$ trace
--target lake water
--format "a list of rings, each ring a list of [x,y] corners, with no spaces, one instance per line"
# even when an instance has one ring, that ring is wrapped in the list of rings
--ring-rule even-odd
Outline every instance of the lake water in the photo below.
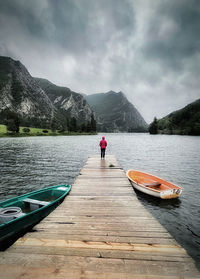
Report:
[[[183,192],[179,199],[171,200],[162,200],[147,196],[138,192],[136,194],[141,202],[187,251],[195,260],[199,266],[200,260],[200,137],[168,135],[130,134],[104,134],[108,142],[107,154],[114,154],[117,158],[124,170],[135,169],[148,172],[168,180],[184,188]],[[65,183],[72,184],[89,155],[93,155],[99,153],[98,144],[102,134],[92,136],[80,136],[38,137],[14,138],[0,138],[0,200],[2,200],[44,187]]]

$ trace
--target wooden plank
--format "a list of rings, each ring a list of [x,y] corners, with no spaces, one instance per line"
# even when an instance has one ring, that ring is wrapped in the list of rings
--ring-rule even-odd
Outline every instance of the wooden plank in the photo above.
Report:
[[[60,221],[65,221],[82,222],[88,222],[88,221],[92,223],[93,222],[107,222],[112,220],[109,219],[111,218],[107,216],[101,217],[103,216],[95,216],[91,215],[81,216],[61,216],[58,214],[53,214],[47,218],[43,220],[43,222]],[[135,221],[139,220],[142,221],[150,222],[156,220],[151,216],[127,216],[126,221],[132,222]],[[120,224],[124,222],[124,217],[116,216],[115,215],[112,219],[113,222],[117,223],[121,223]]]
[[[68,197],[68,201],[77,201],[77,205],[79,201],[104,201],[113,202],[113,206],[114,205],[118,202],[123,202],[123,203],[127,201],[127,202],[132,202],[134,207],[135,205],[136,207],[141,206],[144,208],[145,207],[140,204],[134,204],[134,203],[139,201],[136,199],[129,199],[129,196],[124,197],[124,196],[113,197],[109,196],[105,197],[97,196],[95,195],[91,197],[91,196],[84,195],[82,196],[71,196],[71,191],[70,193],[70,197]],[[63,204],[61,204],[57,209],[63,208],[68,205],[65,203]],[[134,192],[133,193],[134,195]],[[126,199],[127,197],[127,200]]]
[[[191,262],[192,264],[192,259],[186,254],[182,254],[174,252],[173,254],[169,253],[157,252],[159,251],[149,253],[144,251],[134,251],[107,249],[93,249],[87,248],[71,247],[67,247],[60,246],[55,248],[54,246],[45,246],[38,245],[40,246],[30,245],[26,246],[22,245],[19,246],[15,245],[12,250],[12,253],[24,253],[24,255],[32,253],[33,254],[37,254],[39,253],[45,255],[52,255],[57,254],[55,255],[75,256],[101,258],[120,259],[141,260],[145,260],[164,261],[164,260],[176,262]]]
[[[94,183],[96,188],[95,190],[99,190],[104,189],[104,191],[110,189],[123,190],[127,190],[127,188],[134,192],[134,191],[131,187],[130,189],[130,185],[123,183],[124,184],[116,183],[111,183],[109,180],[109,183],[105,183],[105,180],[103,183],[100,181],[99,180],[95,182],[90,180],[91,181],[87,182],[83,181],[78,183],[74,185],[73,190],[73,191],[79,188],[84,190],[85,191],[86,191],[88,187],[88,191],[89,190],[94,187]]]
[[[106,213],[100,213],[84,212],[80,213],[82,212],[73,212],[72,215],[67,216],[66,219],[70,221],[70,218],[73,217],[81,218],[82,217],[89,217],[89,219],[92,215],[95,218],[104,218],[102,217],[115,218],[116,216],[116,215],[114,212],[113,214],[109,213],[110,214]],[[123,218],[127,218],[125,217],[129,214],[122,214],[124,213],[120,214],[116,217]],[[65,215],[63,211],[58,213],[59,215],[60,213],[60,217],[65,217]],[[140,219],[140,215],[139,214],[134,216],[138,218],[139,219]],[[142,215],[141,213],[142,217],[146,217],[145,216],[144,212]],[[150,214],[149,216],[151,216]],[[57,215],[56,217],[58,217]]]
[[[128,188],[119,188],[113,187],[115,188],[109,188],[109,190],[105,191],[105,188],[94,189],[93,187],[91,188],[86,189],[84,188],[79,189],[75,189],[71,192],[74,194],[78,193],[82,193],[83,196],[87,190],[90,190],[90,196],[92,192],[93,193],[96,195],[98,194],[99,196],[101,193],[102,197],[104,194],[118,194],[116,193],[123,194],[127,194],[125,195],[131,194],[133,193],[132,189]]]
[[[124,210],[121,210],[123,209],[116,207],[118,208],[109,209],[111,208],[101,208],[101,210],[99,210],[96,208],[93,209],[93,211],[90,209],[85,208],[83,212],[83,208],[75,208],[73,211],[73,215],[81,214],[79,215],[91,215],[96,216],[94,215],[102,216],[108,214],[108,216],[116,216],[116,210],[118,211],[117,214],[117,216],[138,216],[139,218],[140,214],[139,213],[134,211],[134,209],[124,208]],[[61,213],[59,214],[66,213],[62,210],[61,210],[57,212]],[[68,206],[65,210],[69,209]],[[143,214],[144,216],[146,215],[144,214]],[[65,216],[67,217],[66,214]],[[149,216],[151,216],[150,214]]]
[[[149,274],[158,276],[160,273],[163,276],[176,276],[189,277],[199,278],[193,263],[191,261],[187,262],[174,262],[168,261],[166,265],[166,261],[153,261],[153,265],[150,260],[132,260],[122,259],[108,258],[104,258],[73,256],[69,255],[69,256],[53,254],[53,255],[33,253],[26,254],[26,257],[24,257],[24,253],[18,253],[10,252],[5,254],[5,255],[1,260],[1,265],[9,265],[28,266],[31,268],[28,272],[30,278],[34,278],[32,275],[32,268],[51,268],[58,269],[62,268],[66,271],[65,275],[67,276],[67,269],[90,271],[100,273],[98,272],[127,273],[131,273],[134,275],[140,275],[144,276]],[[54,279],[57,274],[54,273]]]
[[[128,224],[124,222],[117,222],[119,223],[113,222],[90,222],[92,221],[84,222],[68,222],[68,220],[64,221],[60,220],[62,221],[51,221],[47,220],[43,222],[42,221],[43,226],[51,228],[52,227],[56,228],[55,227],[57,226],[61,228],[64,227],[68,227],[70,226],[74,228],[80,227],[83,228],[91,226],[94,228],[96,228],[95,227],[104,229],[105,228],[116,229],[127,230],[131,230],[135,231],[135,227],[137,226],[137,229],[141,229],[146,228],[150,230],[148,231],[152,231],[154,227],[157,230],[165,231],[162,226],[158,223],[154,222],[156,221],[149,223],[151,224],[146,224],[144,225],[141,220],[139,220],[140,222],[133,221],[132,224]],[[38,226],[42,227],[39,225],[38,225]]]
[[[79,270],[75,270],[68,266],[67,268],[59,267],[61,268],[49,267],[31,267],[31,273],[29,267],[16,265],[0,265],[1,279],[9,279],[18,278],[29,279],[33,278],[42,279],[46,278],[51,279],[75,279],[73,278],[82,279],[108,279],[106,278],[113,279],[131,279],[135,278],[140,279],[178,279],[177,276],[150,275],[142,275],[130,273],[122,273],[99,271],[101,272],[84,270],[83,269]],[[186,276],[185,279],[194,279],[198,277]],[[67,273],[67,278],[66,276]]]
[[[34,246],[51,247],[74,248],[87,248],[91,249],[112,250],[134,251],[153,252],[157,252],[168,253],[173,254],[173,253],[177,254],[177,253],[186,255],[186,251],[184,249],[177,245],[173,245],[145,244],[127,243],[107,242],[82,241],[72,240],[56,239],[36,238],[25,238],[23,237],[16,241],[15,246]]]
[[[153,236],[151,231],[143,231],[145,230],[139,231],[141,230],[135,231],[121,231],[115,230],[117,231],[111,230],[106,230],[108,231],[102,230],[95,230],[89,231],[85,229],[74,229],[66,230],[56,229],[53,231],[48,231],[48,232],[44,229],[37,226],[36,226],[31,233],[30,233],[25,236],[30,237],[34,237],[35,233],[38,232],[42,234],[44,232],[48,237],[48,234],[52,233],[56,233],[56,232],[62,236],[63,235],[79,235],[88,236],[86,235],[99,236],[108,236],[127,237],[137,237],[150,238],[154,239],[155,238],[160,238],[165,239],[163,238],[173,239],[171,235],[165,231],[161,232],[155,232],[154,231]]]
[[[103,201],[105,200],[87,200],[79,199],[81,200],[75,199],[77,200],[68,200],[68,202],[64,207],[60,206],[59,209],[66,208],[70,207],[77,206],[77,204],[84,207],[89,207],[87,206],[93,207],[97,206],[98,207],[107,207],[112,206],[113,208],[120,207],[131,207],[135,209],[140,209],[144,207],[141,204],[137,205],[134,204],[134,201],[127,202],[122,200],[119,202],[115,200],[114,204],[112,200]],[[56,212],[55,210],[53,213]]]
[[[29,237],[32,238],[48,238],[52,239],[57,240],[58,238],[62,240],[73,240],[89,242],[89,241],[100,242],[106,242],[125,243],[123,242],[129,243],[142,244],[140,243],[147,244],[151,243],[151,245],[157,244],[164,245],[174,245],[175,241],[171,238],[163,238],[153,237],[155,238],[149,237],[129,236],[120,236],[94,235],[93,232],[86,231],[84,234],[78,234],[79,232],[78,230],[70,233],[70,230],[67,235],[64,230],[58,230],[47,232],[43,230],[39,230]]]

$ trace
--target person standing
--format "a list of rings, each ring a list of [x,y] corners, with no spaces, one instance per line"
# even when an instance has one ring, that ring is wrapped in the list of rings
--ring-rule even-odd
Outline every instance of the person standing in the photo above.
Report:
[[[99,145],[101,149],[101,158],[104,158],[105,156],[105,152],[107,145],[107,140],[106,142],[105,137],[102,137],[102,139],[99,144]]]

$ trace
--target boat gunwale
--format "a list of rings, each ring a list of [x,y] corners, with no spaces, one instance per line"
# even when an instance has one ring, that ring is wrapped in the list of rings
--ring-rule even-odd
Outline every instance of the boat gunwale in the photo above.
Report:
[[[126,171],[126,174],[129,180],[130,180],[135,184],[145,189],[147,189],[154,192],[161,193],[165,192],[170,190],[177,189],[183,190],[183,188],[169,181],[157,176],[151,174],[146,172],[144,172],[137,170],[130,169]],[[130,171],[134,171],[142,174],[146,174],[153,177],[157,178],[163,181],[165,181],[176,187],[178,188],[171,188],[163,190],[159,190],[152,187],[149,187],[142,184],[138,183],[131,178],[129,174]]]
[[[55,204],[69,193],[71,189],[71,185],[70,184],[66,185],[67,184],[63,184],[59,185],[53,186],[48,187],[38,190],[33,191],[26,194],[20,195],[21,196],[11,198],[4,201],[0,202],[0,209],[5,208],[7,207],[1,207],[1,203],[12,201],[12,200],[17,202],[18,201],[22,201],[23,203],[23,198],[24,198],[30,195],[40,193],[46,192],[46,191],[55,189],[59,187],[67,187],[67,189],[65,191],[63,190],[64,193],[60,196],[54,200],[47,204],[24,215],[18,217],[7,222],[0,224],[0,229],[7,225],[9,225],[18,221],[24,218],[24,219],[35,214],[36,213],[54,205]]]

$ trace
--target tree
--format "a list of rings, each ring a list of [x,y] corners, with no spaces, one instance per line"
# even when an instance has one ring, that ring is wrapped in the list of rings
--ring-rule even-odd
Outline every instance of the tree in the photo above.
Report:
[[[80,131],[82,132],[86,132],[86,127],[85,123],[82,123],[80,127]]]
[[[150,124],[149,129],[149,133],[152,134],[157,134],[158,132],[158,121],[156,117],[154,117],[154,119],[152,123]]]
[[[13,112],[9,112],[9,114],[7,116],[6,127],[7,125],[7,130],[11,132],[18,133],[19,133],[19,125],[20,123],[19,118],[17,114]]]
[[[88,121],[86,127],[86,132],[91,132],[92,131],[91,128],[91,123],[92,122]]]
[[[72,117],[69,122],[69,131],[77,131],[77,122],[75,117]]]
[[[96,120],[94,119],[94,115],[92,112],[91,119],[91,126],[90,124],[91,128],[91,132],[92,131],[96,132]]]
[[[40,119],[36,117],[32,117],[30,120],[31,125],[32,127],[43,128],[41,124],[41,123]]]
[[[55,118],[53,118],[51,124],[51,128],[52,132],[55,132],[57,128],[58,124]]]

